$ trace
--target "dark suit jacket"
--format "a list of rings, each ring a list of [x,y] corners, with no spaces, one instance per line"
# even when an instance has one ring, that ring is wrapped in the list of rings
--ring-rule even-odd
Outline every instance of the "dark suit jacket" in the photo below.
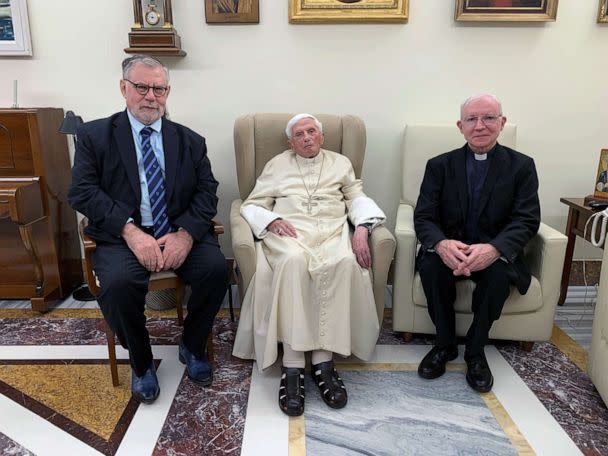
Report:
[[[80,126],[77,133],[78,138],[72,172],[72,183],[69,190],[68,199],[71,206],[89,218],[89,225],[86,230],[87,234],[99,241],[111,243],[122,243],[121,231],[130,216],[138,226],[141,222],[140,208],[141,194],[135,147],[130,123],[126,111],[105,118],[86,123]],[[204,138],[186,127],[163,118],[162,125],[162,134],[165,159],[165,184],[169,219],[174,227],[183,227],[199,242],[210,230],[211,220],[216,214],[217,201],[216,192],[218,183],[213,176],[207,154]]]
[[[540,224],[540,207],[538,197],[538,180],[533,159],[507,147],[498,144],[494,150],[487,176],[480,199],[479,231],[480,243],[491,243],[508,261],[510,278],[522,294],[527,291],[531,278],[530,272],[521,259],[524,247],[537,232]],[[418,255],[418,261],[441,240],[448,239],[463,240],[468,207],[468,193],[466,169],[466,161],[467,145],[460,148],[440,155],[428,161],[414,215],[415,229],[422,246]]]

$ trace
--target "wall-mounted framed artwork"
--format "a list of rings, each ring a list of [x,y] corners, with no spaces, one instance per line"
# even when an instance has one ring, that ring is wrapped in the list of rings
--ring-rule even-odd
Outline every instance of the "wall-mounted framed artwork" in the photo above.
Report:
[[[205,14],[207,23],[259,23],[259,0],[205,0]]]
[[[408,22],[408,7],[409,0],[289,0],[289,23],[351,23],[380,22]]]
[[[32,51],[29,24],[26,0],[0,0],[0,56],[32,56]]]
[[[601,149],[597,172],[595,185],[594,192],[594,197],[599,198],[608,199],[608,149]]]
[[[598,23],[608,23],[608,0],[600,0],[599,2],[598,17],[597,19]]]
[[[468,21],[489,22],[493,21],[508,22],[556,21],[556,16],[558,4],[558,0],[456,0],[455,15],[455,21]]]

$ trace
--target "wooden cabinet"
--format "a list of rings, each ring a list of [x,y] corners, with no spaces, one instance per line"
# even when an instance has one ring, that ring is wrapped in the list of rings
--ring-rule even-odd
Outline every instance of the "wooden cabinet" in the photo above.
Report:
[[[34,310],[44,311],[48,300],[66,297],[74,288],[82,283],[82,268],[75,213],[67,204],[67,190],[72,177],[66,136],[57,131],[63,120],[63,110],[55,108],[35,108],[31,109],[0,109],[0,299],[30,299]]]

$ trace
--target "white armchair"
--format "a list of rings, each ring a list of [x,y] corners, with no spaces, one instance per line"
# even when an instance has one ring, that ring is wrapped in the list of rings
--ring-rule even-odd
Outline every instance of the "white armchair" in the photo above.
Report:
[[[605,248],[602,264],[599,291],[597,299],[593,324],[591,349],[588,361],[588,370],[590,377],[605,403],[608,404],[608,265],[608,248]]]
[[[435,334],[435,328],[428,313],[426,300],[419,275],[415,270],[415,258],[417,250],[417,241],[414,227],[413,214],[426,164],[429,158],[456,148],[465,142],[456,125],[408,125],[405,130],[402,148],[402,193],[397,215],[395,231],[397,242],[397,249],[395,261],[393,311],[393,331],[403,331],[407,340],[415,333]],[[514,286],[504,306],[500,319],[495,322],[490,333],[490,338],[531,342],[524,346],[530,350],[533,342],[549,340],[551,336],[554,316],[560,287],[560,281],[567,238],[555,229],[541,223],[538,233],[530,242],[524,251],[525,260],[533,275],[530,287],[526,295],[520,295]],[[460,337],[465,335],[472,321],[471,300],[475,284],[470,279],[457,282],[456,315],[456,332]],[[499,139],[500,144],[515,147],[516,129],[515,125],[506,125]]]

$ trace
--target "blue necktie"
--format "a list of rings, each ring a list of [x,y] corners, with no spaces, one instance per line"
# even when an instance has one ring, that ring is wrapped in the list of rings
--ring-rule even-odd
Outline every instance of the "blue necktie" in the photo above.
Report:
[[[153,221],[154,235],[157,239],[172,230],[168,219],[167,212],[165,186],[164,179],[161,168],[152,149],[150,137],[154,129],[146,127],[140,131],[141,139],[142,157],[148,188]]]

